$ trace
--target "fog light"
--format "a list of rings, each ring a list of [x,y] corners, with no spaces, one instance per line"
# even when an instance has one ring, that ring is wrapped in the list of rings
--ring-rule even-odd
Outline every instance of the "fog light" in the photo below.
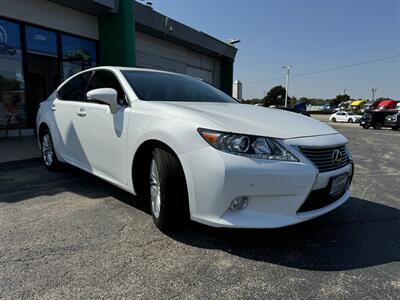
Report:
[[[248,203],[248,198],[246,197],[239,197],[234,199],[233,199],[230,205],[230,210],[240,210],[246,208]]]

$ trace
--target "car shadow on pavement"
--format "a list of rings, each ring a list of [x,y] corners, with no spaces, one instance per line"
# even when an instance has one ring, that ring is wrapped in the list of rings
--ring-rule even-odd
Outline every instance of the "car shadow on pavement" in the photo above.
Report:
[[[202,249],[214,249],[224,251],[232,255],[248,259],[300,269],[323,271],[334,271],[349,270],[374,266],[400,261],[400,210],[396,208],[363,199],[352,197],[342,206],[330,213],[319,218],[300,224],[280,229],[258,230],[228,229],[214,228],[191,222],[187,226],[165,234],[171,238],[184,244]],[[136,197],[93,176],[76,168],[66,166],[64,172],[55,173],[49,172],[43,168],[37,159],[19,164],[2,165],[0,169],[0,203],[15,203],[20,201],[31,200],[38,196],[47,195],[54,195],[65,192],[70,192],[94,199],[112,197],[133,207],[149,214],[149,209],[148,205]]]
[[[399,209],[353,197],[346,204],[334,211],[324,216],[301,224],[279,229],[258,230],[238,229],[217,229],[192,223],[191,228],[182,229],[168,234],[173,239],[191,246],[207,249],[218,249],[243,258],[275,264],[293,268],[320,271],[336,271],[349,270],[374,266],[396,261],[400,261],[400,214]]]

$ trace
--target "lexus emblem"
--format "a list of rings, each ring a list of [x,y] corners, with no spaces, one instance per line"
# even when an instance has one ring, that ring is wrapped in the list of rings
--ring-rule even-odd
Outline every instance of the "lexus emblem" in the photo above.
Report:
[[[340,163],[341,163],[342,159],[342,154],[340,150],[337,149],[333,151],[332,156],[332,161],[334,165],[336,165]]]

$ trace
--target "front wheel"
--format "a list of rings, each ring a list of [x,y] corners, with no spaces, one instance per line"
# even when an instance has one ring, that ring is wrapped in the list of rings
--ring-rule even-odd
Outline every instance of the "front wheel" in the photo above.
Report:
[[[373,125],[374,129],[380,130],[382,128],[382,124],[380,122],[376,122],[378,123],[375,123],[374,127]]]
[[[348,123],[353,123],[353,119],[349,118],[348,121]]]
[[[170,152],[160,148],[155,148],[152,153],[152,157],[150,165],[150,192],[151,212],[154,223],[160,230],[164,231],[182,223],[188,219],[188,196],[185,178],[182,167],[177,157],[170,153]]]
[[[332,118],[332,122],[336,122],[336,118]]]
[[[400,129],[400,127],[392,127],[392,130],[397,131]]]
[[[47,169],[51,171],[55,171],[59,169],[61,164],[57,158],[54,148],[53,142],[49,130],[46,128],[41,136],[41,140],[40,138],[41,143],[42,157],[44,164]]]
[[[369,129],[370,126],[368,125],[363,125],[362,127],[365,129]]]

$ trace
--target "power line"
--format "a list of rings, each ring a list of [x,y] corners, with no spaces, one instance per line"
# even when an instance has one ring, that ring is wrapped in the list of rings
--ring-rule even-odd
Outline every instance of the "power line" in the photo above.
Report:
[[[399,57],[400,57],[400,54],[395,55],[381,58],[379,58],[370,60],[351,64],[325,69],[309,72],[292,75],[291,77],[300,77],[312,75],[322,73],[339,70],[358,66],[377,62],[392,59]],[[244,82],[247,84],[251,84],[267,82],[272,81],[281,80],[285,78],[286,77],[276,77],[278,78],[273,78],[266,80],[254,81]]]

